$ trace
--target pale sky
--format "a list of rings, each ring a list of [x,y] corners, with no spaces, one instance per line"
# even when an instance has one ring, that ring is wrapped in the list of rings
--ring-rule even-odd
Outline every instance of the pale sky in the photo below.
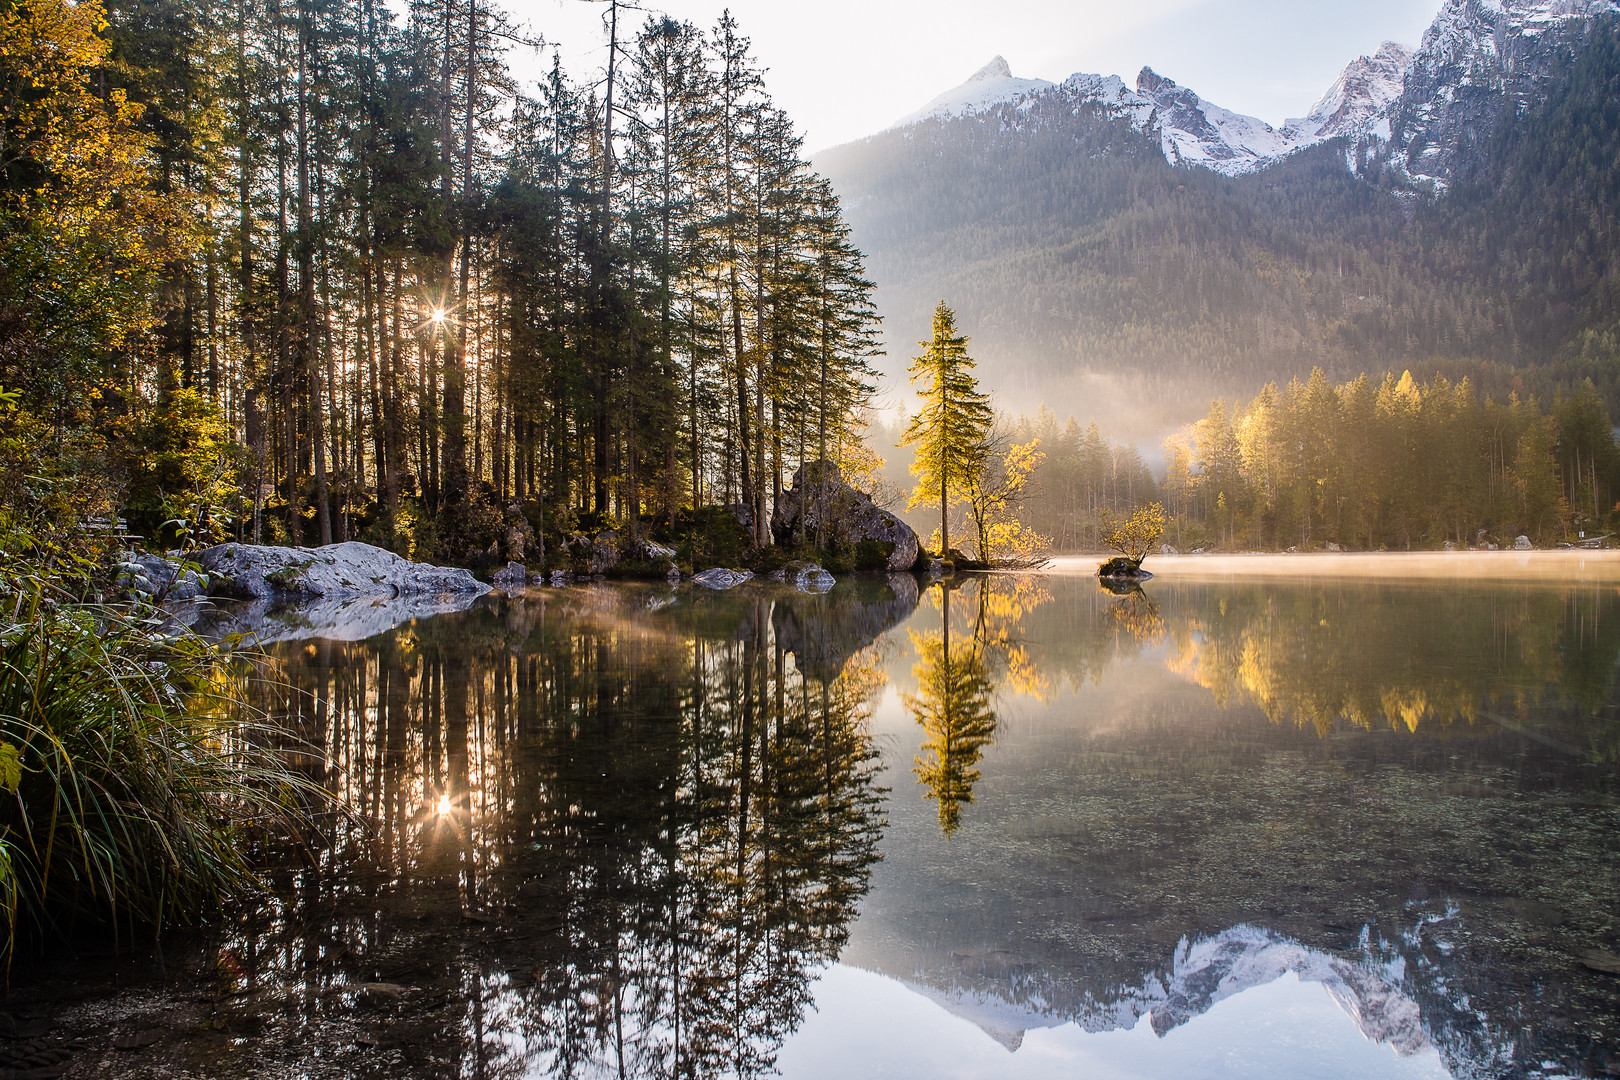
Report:
[[[635,28],[654,10],[710,28],[729,6],[766,72],[766,87],[799,127],[811,151],[875,133],[963,80],[998,54],[1005,56],[1015,75],[1060,81],[1076,71],[1120,75],[1130,85],[1143,65],[1198,92],[1206,101],[1274,123],[1305,113],[1347,62],[1390,39],[1415,46],[1439,8],[1441,0],[1159,0],[1150,4],[1116,0],[728,0],[643,0],[643,9],[621,14]],[[577,81],[598,73],[605,57],[601,0],[504,0],[514,19],[559,45],[565,66]],[[536,75],[548,62],[523,49],[509,59],[519,76]]]

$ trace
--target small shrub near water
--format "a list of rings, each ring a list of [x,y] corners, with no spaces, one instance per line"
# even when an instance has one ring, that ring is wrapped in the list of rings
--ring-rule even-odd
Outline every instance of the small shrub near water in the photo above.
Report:
[[[0,631],[0,949],[7,963],[20,947],[87,929],[110,929],[121,938],[177,921],[187,922],[258,885],[245,846],[252,829],[297,824],[296,802],[312,793],[310,786],[267,749],[270,733],[241,721],[239,684],[218,650],[193,637],[160,633],[157,624],[127,610],[61,606],[12,590]]]

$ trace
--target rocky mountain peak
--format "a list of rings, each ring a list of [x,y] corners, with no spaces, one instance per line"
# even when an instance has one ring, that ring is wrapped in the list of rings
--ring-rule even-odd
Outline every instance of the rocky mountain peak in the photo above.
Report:
[[[1552,66],[1562,42],[1591,17],[1620,11],[1620,0],[1446,0],[1417,49],[1391,41],[1349,62],[1306,116],[1287,120],[1280,128],[1219,107],[1145,65],[1137,75],[1134,92],[1115,76],[1074,74],[1059,89],[1044,80],[1015,78],[1005,58],[998,55],[962,83],[891,126],[966,116],[1009,104],[1023,106],[1036,96],[1056,90],[1076,102],[1095,101],[1158,142],[1171,164],[1198,165],[1229,175],[1253,172],[1305,148],[1337,138],[1348,139],[1347,166],[1358,158],[1379,161],[1396,173],[1442,192],[1465,165],[1458,155],[1493,128],[1503,108],[1535,99],[1539,76]]]
[[[1154,95],[1164,91],[1173,91],[1180,88],[1174,81],[1159,75],[1148,66],[1144,66],[1139,73],[1136,82],[1136,88],[1138,92],[1147,95]]]
[[[1012,73],[1009,65],[1003,56],[998,55],[968,78],[967,83],[972,83],[1001,78],[1012,78]]]
[[[1388,112],[1404,91],[1406,76],[1414,61],[1416,49],[1386,40],[1375,53],[1359,57],[1348,64],[1325,94],[1315,104],[1305,118],[1287,120],[1284,129],[1295,139],[1315,141],[1345,136],[1357,139],[1370,135],[1385,139],[1389,137]]]
[[[890,127],[901,127],[928,120],[939,120],[981,112],[1003,104],[1020,102],[1030,95],[1052,87],[1052,83],[1045,80],[1014,77],[1004,57],[997,55],[960,85],[937,96],[921,108],[896,122]]]

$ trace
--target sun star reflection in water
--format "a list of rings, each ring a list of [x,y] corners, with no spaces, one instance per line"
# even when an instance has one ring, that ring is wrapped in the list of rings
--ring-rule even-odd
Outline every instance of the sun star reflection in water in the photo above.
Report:
[[[440,797],[437,804],[437,812],[440,817],[449,816],[452,812],[452,804],[450,796],[446,794]]]

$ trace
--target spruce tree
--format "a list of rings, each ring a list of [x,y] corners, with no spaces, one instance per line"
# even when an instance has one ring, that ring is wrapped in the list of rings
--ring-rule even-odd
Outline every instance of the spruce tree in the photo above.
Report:
[[[910,504],[913,508],[937,494],[940,499],[942,556],[950,555],[948,512],[952,494],[963,489],[972,470],[979,468],[993,416],[987,395],[980,392],[967,349],[968,338],[957,333],[954,312],[941,300],[934,312],[932,340],[918,343],[924,349],[909,369],[912,386],[918,387],[922,403],[905,430],[901,444],[917,448],[912,470],[919,482]]]

